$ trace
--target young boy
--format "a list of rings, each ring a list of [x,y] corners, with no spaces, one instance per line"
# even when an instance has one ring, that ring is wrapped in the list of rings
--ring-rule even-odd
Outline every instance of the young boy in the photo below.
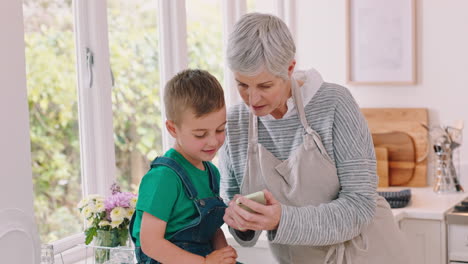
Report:
[[[223,217],[226,206],[219,195],[219,183],[220,177],[218,169],[210,162],[224,142],[225,138],[226,111],[223,90],[217,79],[207,72],[200,70],[186,70],[179,73],[168,82],[165,89],[164,98],[167,119],[166,128],[176,141],[174,147],[166,152],[163,157],[156,158],[151,164],[151,168],[141,181],[136,211],[130,225],[130,231],[136,246],[135,250],[138,262],[147,264],[164,263],[188,263],[192,264],[213,263],[236,263],[237,252],[228,244],[220,227],[223,223]]]

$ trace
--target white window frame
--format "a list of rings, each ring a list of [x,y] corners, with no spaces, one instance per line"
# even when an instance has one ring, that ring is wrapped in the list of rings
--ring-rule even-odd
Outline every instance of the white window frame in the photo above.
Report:
[[[85,0],[74,0],[73,4],[77,66],[77,79],[80,144],[83,197],[95,193],[103,195],[110,194],[109,186],[116,180],[115,149],[113,132],[112,97],[112,85],[107,18],[107,1]],[[188,66],[186,11],[185,0],[158,0],[160,71],[161,103],[163,107],[163,96],[165,83],[175,74]],[[84,233],[79,233],[57,241],[53,243],[56,255],[56,263],[61,263],[62,259],[67,263],[72,263],[81,260],[85,257],[85,250],[76,246],[84,243]],[[223,31],[223,50],[225,51],[228,35],[234,24],[246,11],[246,0],[222,0]],[[295,36],[295,1],[274,0],[273,4],[277,7],[277,15],[284,19]],[[227,105],[231,105],[241,102],[233,76],[227,65],[223,52],[225,81],[224,83]],[[173,145],[174,139],[162,128],[163,138],[163,151],[168,149]],[[91,50],[93,57],[93,67],[89,67],[87,50]],[[163,118],[166,110],[161,106]],[[163,121],[162,127],[166,126]]]
[[[83,197],[92,194],[108,195],[110,192],[109,187],[115,180],[115,156],[112,117],[112,101],[111,94],[112,82],[109,58],[107,20],[107,1],[75,0],[73,4],[77,69],[78,112],[81,164],[81,180]],[[79,233],[54,242],[54,247],[56,255],[56,262],[61,264],[62,258],[68,263],[77,261],[84,258],[86,251],[82,248],[74,247],[84,243],[84,233]],[[89,69],[87,61],[87,49],[93,53],[93,66]]]
[[[176,73],[188,67],[187,39],[186,10],[185,0],[158,0],[159,22],[159,29],[160,45],[159,49],[160,55],[160,63],[159,67],[160,71],[160,86],[161,110],[162,120],[165,120],[165,112],[163,100],[164,89],[166,82],[170,80]],[[174,143],[174,139],[170,135],[165,128],[165,122],[163,122],[162,126],[163,150],[165,151],[172,147]]]
[[[235,23],[240,17],[246,13],[246,0],[222,0],[223,24],[223,46],[224,74],[224,85],[226,100],[227,107],[240,103],[242,101],[239,94],[237,90],[237,85],[234,78],[233,74],[229,68],[227,63],[226,54],[226,50],[229,34],[232,30]]]

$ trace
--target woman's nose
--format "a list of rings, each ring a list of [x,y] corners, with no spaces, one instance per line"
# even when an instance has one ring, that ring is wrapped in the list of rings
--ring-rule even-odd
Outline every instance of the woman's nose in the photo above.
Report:
[[[249,92],[249,104],[252,105],[256,105],[260,100],[260,96],[259,92],[255,89],[250,89]]]

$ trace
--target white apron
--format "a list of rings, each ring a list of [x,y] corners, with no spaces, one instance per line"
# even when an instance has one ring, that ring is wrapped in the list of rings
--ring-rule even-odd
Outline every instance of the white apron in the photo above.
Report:
[[[258,142],[258,136],[257,117],[250,113],[249,130],[249,140],[245,172],[241,186],[241,194],[244,195],[264,189],[268,189],[281,204],[298,207],[309,206],[317,206],[323,203],[328,203],[337,198],[340,187],[336,168],[327,153],[318,134],[308,124],[306,119],[299,89],[296,81],[292,79],[292,93],[300,120],[306,132],[303,138],[303,144],[293,151],[287,160],[282,161],[278,159]],[[394,221],[390,207],[383,197],[378,196],[377,201],[377,207],[373,221],[361,234],[351,240],[331,246],[304,246],[269,243],[272,252],[277,261],[282,264],[299,263],[376,264],[405,264],[410,262],[406,251],[405,242],[401,233]]]

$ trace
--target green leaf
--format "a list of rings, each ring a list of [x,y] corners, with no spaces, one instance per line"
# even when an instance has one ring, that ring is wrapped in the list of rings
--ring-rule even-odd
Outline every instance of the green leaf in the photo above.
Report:
[[[90,228],[88,228],[85,232],[86,237],[85,242],[86,245],[89,245],[95,236],[96,236],[97,232],[96,228],[94,227]]]

